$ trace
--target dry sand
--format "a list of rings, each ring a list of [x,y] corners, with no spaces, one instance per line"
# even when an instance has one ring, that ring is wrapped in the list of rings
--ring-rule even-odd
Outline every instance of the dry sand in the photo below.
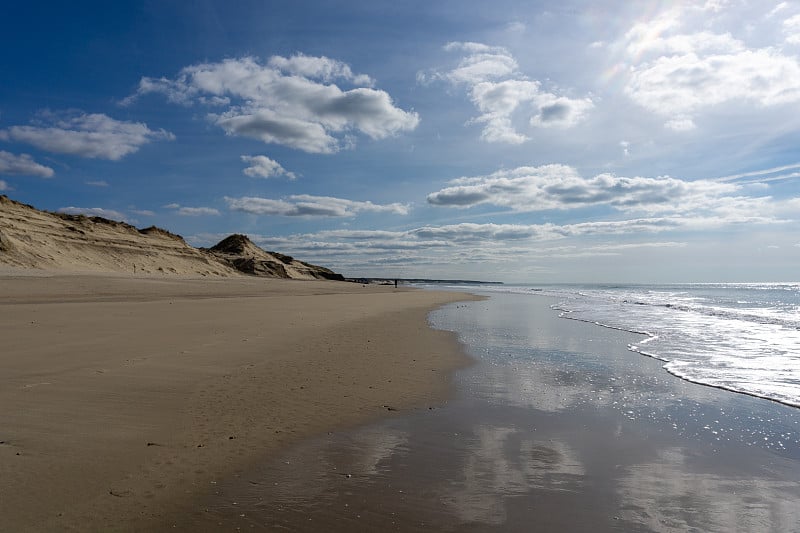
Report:
[[[224,478],[307,436],[355,424],[403,410],[443,403],[449,392],[449,371],[467,363],[452,335],[428,328],[426,314],[437,305],[467,298],[460,294],[401,290],[345,283],[234,278],[220,281],[71,275],[22,276],[6,271],[0,282],[0,531],[124,531],[161,529],[170,524],[170,518],[192,510],[193,502],[211,490],[215,480]]]

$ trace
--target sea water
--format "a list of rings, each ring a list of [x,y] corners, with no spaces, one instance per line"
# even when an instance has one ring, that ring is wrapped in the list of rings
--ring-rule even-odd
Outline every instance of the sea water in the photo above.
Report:
[[[633,285],[593,285],[481,286],[479,292],[527,294],[532,298],[546,296],[557,299],[552,310],[564,318],[593,323],[604,327],[644,334],[642,340],[629,346],[630,350],[664,361],[664,369],[676,376],[692,382],[767,399],[800,408],[800,283],[712,283],[706,284]]]

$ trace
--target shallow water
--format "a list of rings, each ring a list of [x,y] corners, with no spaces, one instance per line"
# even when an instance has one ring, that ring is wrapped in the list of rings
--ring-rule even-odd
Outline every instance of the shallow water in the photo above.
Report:
[[[800,407],[800,283],[715,284],[633,285],[590,285],[546,286],[537,288],[508,286],[494,287],[494,291],[527,294],[533,297],[548,295],[557,298],[554,308],[561,310],[564,317],[603,325],[628,331],[645,333],[646,337],[631,345],[631,349],[662,360],[667,371],[686,380],[772,400]]]
[[[451,305],[430,316],[435,327],[456,331],[478,363],[455,376],[460,395],[442,407],[395,413],[385,421],[356,430],[335,433],[310,440],[275,459],[228,480],[219,480],[188,527],[199,529],[229,528],[316,531],[785,531],[800,530],[800,415],[800,410],[772,402],[689,383],[663,372],[661,362],[627,350],[645,337],[560,318],[550,307],[555,299],[499,293],[487,301]]]

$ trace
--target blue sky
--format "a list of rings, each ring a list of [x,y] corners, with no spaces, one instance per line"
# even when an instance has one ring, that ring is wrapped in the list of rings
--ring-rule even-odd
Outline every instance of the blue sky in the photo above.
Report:
[[[330,267],[349,276],[446,277],[525,282],[635,282],[772,281],[796,279],[800,258],[800,2],[719,0],[688,2],[499,1],[491,2],[177,2],[17,2],[5,7],[0,27],[0,193],[47,210],[93,214],[176,231],[194,245],[207,246],[234,232],[245,233],[263,247]]]

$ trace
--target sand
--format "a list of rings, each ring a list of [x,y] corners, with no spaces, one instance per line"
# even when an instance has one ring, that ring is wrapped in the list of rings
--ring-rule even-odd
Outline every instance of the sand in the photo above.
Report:
[[[209,493],[218,479],[225,479],[307,437],[399,413],[441,405],[450,394],[450,371],[468,363],[453,335],[429,328],[425,318],[432,308],[466,297],[453,293],[401,290],[348,283],[235,278],[226,280],[141,278],[106,275],[22,275],[8,270],[0,278],[0,402],[0,531],[141,531],[168,528],[172,519],[197,511],[196,502]]]

